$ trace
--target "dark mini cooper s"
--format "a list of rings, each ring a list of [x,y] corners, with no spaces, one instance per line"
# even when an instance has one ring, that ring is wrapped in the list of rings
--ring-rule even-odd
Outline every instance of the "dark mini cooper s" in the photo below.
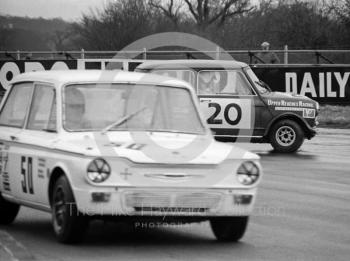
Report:
[[[218,140],[229,141],[248,140],[252,142],[259,142],[270,143],[277,152],[284,152],[288,153],[297,151],[301,146],[305,138],[310,139],[316,135],[317,117],[319,110],[319,103],[307,97],[289,93],[273,92],[265,83],[258,79],[252,70],[247,64],[235,61],[209,60],[169,60],[167,61],[147,61],[139,65],[136,69],[137,71],[165,75],[189,82],[195,89],[200,101],[200,105],[210,127]]]

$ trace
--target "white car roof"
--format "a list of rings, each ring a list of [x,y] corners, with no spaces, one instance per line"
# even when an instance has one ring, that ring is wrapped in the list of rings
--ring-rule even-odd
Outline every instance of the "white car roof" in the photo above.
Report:
[[[146,61],[139,65],[136,69],[149,69],[160,68],[164,69],[181,68],[192,68],[211,69],[215,68],[230,69],[239,69],[244,68],[248,66],[246,63],[240,62],[233,60],[191,60],[168,60],[160,61],[162,60],[152,61]]]
[[[53,71],[41,71],[24,73],[17,76],[13,79],[12,83],[25,82],[31,81],[42,82],[51,82],[60,85],[71,83],[90,83],[88,82],[96,83],[109,83],[114,82],[116,83],[121,82],[138,83],[143,84],[166,85],[191,88],[191,85],[183,81],[168,77],[164,76],[143,73],[120,71],[122,70],[115,70],[111,71],[107,70],[69,70],[57,71],[51,70]]]

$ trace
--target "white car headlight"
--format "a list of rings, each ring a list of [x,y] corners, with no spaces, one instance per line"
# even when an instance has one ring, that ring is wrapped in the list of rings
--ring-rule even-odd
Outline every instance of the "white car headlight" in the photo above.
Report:
[[[87,175],[90,180],[95,183],[100,183],[104,181],[109,177],[111,173],[111,169],[107,161],[102,158],[95,158],[88,166],[87,171]]]
[[[259,179],[260,173],[259,167],[253,162],[251,161],[246,161],[241,164],[237,171],[237,178],[240,183],[244,185],[251,185],[255,183]]]

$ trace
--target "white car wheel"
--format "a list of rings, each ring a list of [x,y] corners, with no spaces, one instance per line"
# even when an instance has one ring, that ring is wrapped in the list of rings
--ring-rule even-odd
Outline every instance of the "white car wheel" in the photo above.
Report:
[[[56,182],[54,186],[52,198],[52,220],[54,231],[59,242],[64,243],[77,243],[82,240],[88,226],[88,218],[81,213],[78,212],[73,194],[67,178],[65,176],[61,176]]]

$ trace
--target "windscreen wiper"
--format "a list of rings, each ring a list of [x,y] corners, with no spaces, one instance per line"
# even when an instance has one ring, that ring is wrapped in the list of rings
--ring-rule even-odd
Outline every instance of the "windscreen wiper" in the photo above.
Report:
[[[115,122],[105,127],[101,132],[103,134],[104,134],[113,128],[117,127],[121,125],[138,114],[148,108],[146,107],[144,107],[140,109],[119,119]]]

